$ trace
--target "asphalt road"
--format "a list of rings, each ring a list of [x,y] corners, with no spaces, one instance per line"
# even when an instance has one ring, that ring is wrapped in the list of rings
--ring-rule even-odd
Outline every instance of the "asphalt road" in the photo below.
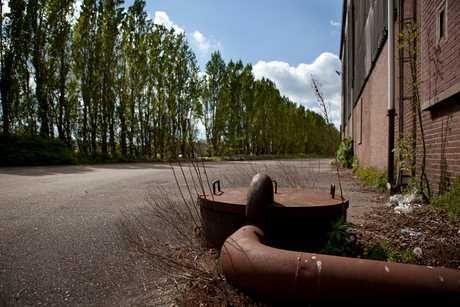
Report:
[[[32,167],[0,168],[0,306],[122,306],[133,305],[133,297],[140,296],[145,289],[146,282],[151,282],[152,276],[147,276],[140,271],[126,265],[126,257],[114,233],[114,221],[119,217],[122,210],[130,210],[146,204],[144,197],[148,190],[160,186],[168,188],[176,187],[174,176],[168,163],[131,163],[125,164],[88,165],[49,167]],[[239,162],[214,162],[207,165],[210,177],[231,176],[228,166]],[[329,185],[330,171],[328,176],[321,175],[314,180],[323,179]],[[276,166],[275,161],[263,162],[268,168]],[[328,160],[320,162],[328,166]]]
[[[124,256],[114,235],[113,223],[120,214],[120,210],[129,210],[145,204],[144,195],[153,186],[174,186],[174,178],[169,163],[137,163],[129,164],[89,165],[46,167],[0,168],[0,306],[33,306],[44,305],[67,306],[125,306],[125,300],[143,289],[142,275],[131,267],[124,266]]]

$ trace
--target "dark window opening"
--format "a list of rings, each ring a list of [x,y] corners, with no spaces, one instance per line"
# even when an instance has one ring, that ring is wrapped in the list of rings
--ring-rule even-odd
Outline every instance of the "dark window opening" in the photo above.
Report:
[[[439,31],[440,35],[440,38],[443,38],[445,35],[445,10],[443,10],[440,12],[439,19],[440,19],[439,22],[440,27]]]

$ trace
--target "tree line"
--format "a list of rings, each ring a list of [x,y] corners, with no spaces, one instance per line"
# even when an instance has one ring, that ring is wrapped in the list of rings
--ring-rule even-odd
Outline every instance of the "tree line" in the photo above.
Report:
[[[58,138],[69,147],[81,153],[95,152],[164,158],[184,155],[197,146],[198,122],[203,123],[208,155],[239,154],[275,154],[330,153],[322,133],[328,129],[322,116],[290,101],[287,97],[281,96],[275,84],[270,79],[255,80],[251,64],[243,65],[242,61],[225,63],[219,51],[213,53],[205,68],[205,72],[201,74],[194,54],[184,34],[154,23],[146,16],[145,1],[137,0],[125,11],[122,0],[84,0],[81,6],[79,17],[75,18],[75,0],[15,0],[8,3],[10,11],[6,13],[1,12],[1,126],[3,133]]]

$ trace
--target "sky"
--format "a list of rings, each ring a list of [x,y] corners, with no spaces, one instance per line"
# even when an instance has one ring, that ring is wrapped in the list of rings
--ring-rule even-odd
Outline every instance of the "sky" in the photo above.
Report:
[[[163,24],[168,28],[173,27],[176,31],[184,32],[191,47],[195,54],[201,71],[205,73],[205,67],[213,52],[220,51],[225,62],[241,60],[244,65],[251,63],[256,80],[265,77],[273,81],[282,94],[292,101],[320,113],[316,99],[310,84],[310,75],[313,74],[322,86],[322,92],[331,104],[329,115],[336,128],[340,128],[341,79],[337,71],[342,70],[339,58],[342,10],[343,0],[234,0],[230,1],[208,0],[180,0],[156,1],[146,0],[146,8],[148,18],[159,24]],[[127,8],[133,4],[134,0],[125,0],[123,7]],[[77,5],[82,3],[77,0]]]
[[[322,86],[323,93],[331,105],[329,115],[336,128],[340,128],[341,78],[337,72],[341,70],[339,56],[342,10],[343,0],[235,0],[231,1],[199,0],[190,1],[182,0],[169,0],[167,1],[146,1],[146,10],[149,18],[155,22],[185,33],[189,43],[196,56],[201,71],[205,72],[206,63],[211,59],[211,54],[218,50],[227,64],[231,59],[235,62],[241,60],[244,65],[251,63],[256,80],[264,77],[274,81],[281,94],[292,101],[320,113],[316,99],[310,84],[310,75],[313,74]],[[124,8],[128,8],[135,0],[125,0]]]

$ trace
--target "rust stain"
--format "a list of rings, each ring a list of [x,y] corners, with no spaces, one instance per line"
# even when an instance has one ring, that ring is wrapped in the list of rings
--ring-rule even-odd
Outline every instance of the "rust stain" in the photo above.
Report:
[[[277,192],[274,196],[274,202],[267,206],[267,215],[314,215],[329,214],[343,211],[342,202],[339,195],[332,199],[330,193],[326,191],[279,188]],[[246,199],[248,188],[235,188],[231,189],[222,189],[219,195],[212,195],[212,190],[199,196],[201,206],[225,212],[234,213],[239,213],[244,214]],[[344,197],[344,204],[346,210],[349,206],[349,201],[347,197]]]

